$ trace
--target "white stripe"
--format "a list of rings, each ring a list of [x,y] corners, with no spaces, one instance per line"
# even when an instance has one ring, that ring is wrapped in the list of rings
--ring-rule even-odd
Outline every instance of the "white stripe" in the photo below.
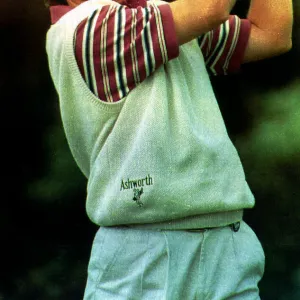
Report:
[[[83,37],[82,46],[82,57],[84,72],[85,77],[88,88],[89,86],[90,88],[90,84],[88,74],[86,62],[86,50],[85,43],[87,39],[87,33],[88,23],[89,21],[87,20],[86,24],[85,24]]]
[[[214,48],[213,52],[210,55],[207,60],[208,61],[214,56],[218,48],[221,43],[223,35],[223,26],[225,25],[221,24],[223,25],[220,25],[219,35],[217,44]],[[211,44],[213,39],[211,37],[210,46],[211,48]]]
[[[115,9],[115,6],[110,6],[106,16],[103,21],[101,28],[101,38],[100,47],[101,63],[101,67],[103,71],[103,77],[104,91],[108,102],[113,102],[113,98],[111,92],[109,84],[109,80],[107,66],[106,56],[107,44],[106,46],[107,38],[107,22],[110,15]]]
[[[240,18],[239,18],[236,16],[234,16],[235,20],[235,24],[233,40],[231,46],[226,60],[224,66],[224,72],[226,75],[229,65],[231,59],[237,44],[239,34],[240,30],[241,22]]]
[[[117,63],[117,59],[118,55],[117,47],[118,39],[120,38],[118,35],[118,28],[119,16],[119,12],[122,8],[122,6],[119,6],[115,13],[114,35],[114,46],[113,50],[114,60],[115,77],[117,90],[119,95],[119,99],[121,99],[124,97],[121,89],[120,89],[119,70]]]
[[[166,63],[168,60],[168,56],[167,49],[165,41],[164,33],[163,28],[161,14],[157,5],[153,3],[153,5],[155,16],[156,17],[158,34],[160,48],[161,50],[163,63]]]
[[[109,88],[109,86],[107,82],[107,74],[106,55],[106,43],[107,29],[105,25],[105,19],[104,19],[101,27],[100,44],[100,55],[101,67],[103,74],[103,84],[105,96],[108,102],[112,102],[110,95]],[[109,14],[109,10],[107,14],[108,16]]]
[[[222,30],[226,36],[223,44],[222,47],[219,52],[214,61],[211,65],[211,68],[216,76],[217,73],[214,68],[219,59],[223,53],[224,50],[227,43],[227,42],[229,35],[230,29],[229,24],[229,20],[228,20],[221,26],[224,28],[221,28],[226,30]],[[222,37],[223,39],[223,34]]]
[[[201,50],[204,45],[208,37],[208,34],[204,34],[204,37],[200,45]]]
[[[147,61],[147,51],[145,43],[145,34],[147,34],[146,29],[146,18],[145,9],[142,9],[143,19],[143,28],[141,36],[142,36],[142,43],[144,59],[146,72],[146,76],[147,78],[150,74],[150,72],[149,67]]]
[[[75,52],[76,49],[77,36],[78,32],[78,27],[77,25],[75,32],[73,42],[73,48]]]
[[[93,20],[93,23],[91,27],[90,34],[90,43],[89,47],[90,51],[90,70],[91,78],[92,82],[90,84],[93,88],[94,93],[95,91],[96,96],[98,96],[98,92],[96,78],[95,74],[94,55],[94,37],[95,29],[98,17],[99,17],[100,10],[98,10]]]
[[[126,69],[125,60],[124,53],[125,55],[124,43],[125,43],[124,39],[125,35],[126,17],[126,11],[124,7],[122,10],[122,21],[121,36],[118,38],[121,38],[121,49],[120,53],[121,59],[122,69],[118,71],[121,72],[125,89],[125,95],[122,96],[124,97],[128,94],[129,90],[127,79]]]
[[[213,38],[213,30],[212,30],[208,32],[208,40],[209,38],[208,45],[206,55],[207,57],[211,51]]]
[[[135,84],[139,84],[140,83],[140,79],[138,69],[138,63],[136,49],[136,26],[137,21],[136,16],[137,12],[136,8],[131,10],[132,14],[131,35],[131,42],[130,46],[131,50],[131,55],[133,72]]]

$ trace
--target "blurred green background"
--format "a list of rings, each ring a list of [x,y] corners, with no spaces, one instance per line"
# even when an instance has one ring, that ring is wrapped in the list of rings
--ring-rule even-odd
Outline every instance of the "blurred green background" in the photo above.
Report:
[[[88,219],[85,212],[86,181],[73,161],[64,136],[59,111],[58,100],[49,76],[45,51],[45,35],[50,24],[48,11],[44,7],[42,0],[19,1],[6,0],[0,2],[1,67],[0,72],[1,99],[4,106],[1,122],[2,150],[2,198],[0,202],[0,300],[31,299],[51,300],[55,299],[72,300],[82,299],[86,277],[86,272],[92,241],[97,228]],[[262,299],[295,300],[300,298],[300,101],[300,0],[294,0],[295,21],[293,36],[293,50],[282,56],[258,63],[245,65],[242,74],[213,79],[213,85],[231,138],[240,154],[249,184],[256,198],[256,208],[245,212],[245,219],[255,230],[263,245],[266,255],[266,271],[260,286]],[[248,1],[239,1],[234,11],[243,17],[247,9]]]

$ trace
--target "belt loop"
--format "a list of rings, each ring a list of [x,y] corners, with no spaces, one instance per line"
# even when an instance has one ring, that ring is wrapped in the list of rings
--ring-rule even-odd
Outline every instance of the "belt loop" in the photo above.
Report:
[[[231,229],[235,232],[238,232],[240,228],[240,222],[236,222],[230,225]]]

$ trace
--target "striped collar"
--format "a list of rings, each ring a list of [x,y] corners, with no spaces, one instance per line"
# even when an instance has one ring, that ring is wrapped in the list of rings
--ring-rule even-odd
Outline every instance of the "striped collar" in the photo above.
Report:
[[[50,7],[51,23],[54,24],[59,21],[59,19],[65,15],[67,13],[73,9],[70,6],[66,5],[56,5]],[[136,8],[140,6],[142,7],[146,7],[146,4],[147,0],[111,0],[127,6],[131,8]]]
[[[69,6],[65,5],[54,5],[56,6],[51,6],[50,9],[51,23],[54,24],[59,21],[60,18],[67,13],[73,9]]]

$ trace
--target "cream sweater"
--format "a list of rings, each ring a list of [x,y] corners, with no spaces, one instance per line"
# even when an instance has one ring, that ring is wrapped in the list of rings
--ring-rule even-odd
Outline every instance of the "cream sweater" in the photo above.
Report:
[[[51,74],[59,96],[62,119],[65,131],[71,151],[79,167],[88,179],[86,208],[89,218],[95,223],[102,226],[113,226],[123,224],[147,228],[179,229],[223,226],[241,220],[244,208],[251,208],[254,204],[254,198],[246,182],[242,166],[237,153],[228,136],[205,66],[202,55],[196,40],[181,46],[179,57],[163,65],[119,102],[111,103],[100,101],[87,87],[82,78],[75,59],[73,48],[73,40],[74,32],[80,21],[95,9],[95,2],[87,2],[65,15],[60,21],[51,27],[47,35],[47,50]]]

